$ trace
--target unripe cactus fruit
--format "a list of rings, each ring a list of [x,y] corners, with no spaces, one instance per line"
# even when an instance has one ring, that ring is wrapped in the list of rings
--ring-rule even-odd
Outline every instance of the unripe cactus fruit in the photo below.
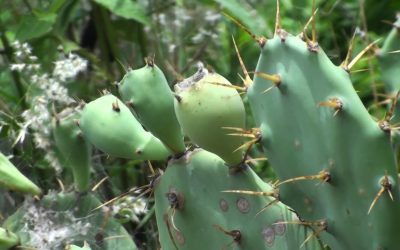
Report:
[[[183,140],[183,135],[174,111],[174,97],[166,79],[163,73],[152,61],[148,60],[146,66],[139,69],[128,71],[120,83],[119,90],[123,100],[132,106],[139,120],[144,126],[147,129],[163,142],[165,145],[175,153],[181,153],[186,149]]]
[[[41,189],[37,186],[26,177],[9,161],[5,155],[0,152],[0,186],[14,191],[35,195],[41,194]]]
[[[228,165],[236,165],[240,163],[243,157],[243,149],[239,148],[243,143],[242,137],[228,135],[230,131],[226,129],[227,127],[245,128],[245,111],[243,103],[237,90],[230,88],[231,84],[228,80],[216,73],[209,73],[205,68],[200,68],[198,72],[193,76],[174,86],[177,96],[175,102],[175,109],[178,120],[182,127],[185,134],[189,136],[192,141],[201,147],[220,156]]]
[[[118,157],[143,160],[143,159],[152,160],[163,160],[167,158],[170,153],[160,140],[155,137],[150,133],[144,130],[142,126],[135,118],[127,106],[120,100],[111,94],[107,94],[87,104],[83,110],[79,125],[82,130],[85,137],[98,148],[107,154]]]
[[[81,131],[76,125],[74,120],[79,118],[79,114],[75,113],[66,117],[58,117],[53,122],[53,136],[57,147],[61,154],[65,164],[72,170],[74,180],[75,184],[79,191],[86,191],[88,188],[90,183],[91,153],[91,146],[84,138]]]
[[[0,249],[3,250],[11,249],[13,247],[19,244],[19,239],[17,235],[6,229],[2,228],[0,228]]]

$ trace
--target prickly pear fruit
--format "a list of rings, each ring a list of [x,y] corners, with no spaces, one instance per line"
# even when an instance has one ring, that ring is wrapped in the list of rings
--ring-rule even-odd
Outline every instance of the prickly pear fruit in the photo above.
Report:
[[[11,249],[13,247],[19,244],[19,239],[17,235],[10,231],[6,229],[2,228],[0,228],[0,249],[5,250]]]
[[[174,107],[174,97],[166,79],[162,71],[155,65],[153,61],[148,60],[146,66],[139,69],[128,71],[120,83],[119,91],[123,100],[132,106],[138,118],[143,125],[147,129],[163,142],[165,145],[175,153],[182,153],[185,149],[181,128],[176,118]]]
[[[37,186],[26,177],[9,161],[5,155],[0,152],[0,186],[11,190],[29,194],[36,195],[42,194],[40,188]]]
[[[86,191],[90,184],[91,153],[91,145],[84,138],[80,129],[76,126],[75,119],[79,118],[78,113],[71,113],[71,110],[65,110],[55,118],[52,125],[53,127],[53,135],[56,146],[60,152],[64,160],[63,162],[72,170],[74,182],[79,191]]]
[[[177,95],[175,102],[175,109],[178,120],[182,127],[185,134],[189,136],[192,141],[201,147],[220,156],[229,165],[236,165],[240,163],[243,157],[243,149],[239,147],[244,143],[241,137],[228,135],[230,131],[226,128],[232,127],[239,128],[245,128],[245,111],[243,103],[239,94],[235,89],[228,87],[232,84],[218,73],[210,73],[204,68],[200,68],[196,74],[180,83],[175,86],[175,92]]]
[[[89,103],[84,107],[79,124],[84,135],[91,143],[104,152],[110,155],[118,157],[142,160],[163,160],[167,158],[170,153],[160,140],[155,137],[150,133],[144,130],[142,126],[132,114],[128,107],[120,100],[111,94],[107,94]]]

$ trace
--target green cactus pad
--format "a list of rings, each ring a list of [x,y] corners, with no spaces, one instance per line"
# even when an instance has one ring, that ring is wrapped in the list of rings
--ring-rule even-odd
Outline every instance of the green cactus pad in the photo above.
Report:
[[[222,76],[215,73],[210,73],[202,67],[196,74],[180,83],[175,86],[175,91],[178,96],[175,101],[175,110],[179,121],[185,134],[189,136],[192,141],[201,147],[220,156],[229,165],[236,165],[241,162],[243,155],[243,149],[237,150],[244,142],[242,137],[227,135],[233,131],[225,128],[228,127],[245,128],[245,111],[243,103],[239,94],[235,89],[228,87],[232,84]]]
[[[85,137],[95,146],[106,153],[113,156],[133,159],[146,160],[163,160],[167,158],[170,153],[162,143],[161,141],[148,132],[144,130],[140,123],[134,117],[128,107],[120,100],[111,94],[107,94],[87,104],[83,110],[79,125],[82,130]]]
[[[91,156],[91,146],[84,138],[75,122],[80,116],[76,113],[63,117],[59,117],[53,121],[53,135],[56,145],[64,160],[63,162],[72,170],[75,184],[79,191],[85,191],[89,188],[90,182]]]
[[[169,148],[175,153],[180,153],[184,152],[185,148],[182,131],[176,118],[174,108],[174,97],[166,79],[162,71],[152,62],[148,62],[148,64],[142,68],[128,71],[120,83],[119,90],[123,100],[131,104],[140,121],[145,127],[165,144]]]
[[[289,224],[274,224],[278,222],[299,222],[295,215],[281,203],[275,203],[262,212],[259,212],[274,199],[267,196],[261,196],[222,192],[229,190],[250,190],[272,192],[271,187],[265,183],[249,168],[239,174],[230,175],[221,158],[202,149],[198,149],[188,153],[178,160],[171,160],[165,172],[155,187],[156,215],[160,241],[163,249],[188,249],[192,250],[203,249],[299,249],[306,238],[312,234],[311,230],[301,225]],[[321,249],[317,240],[313,238],[301,249]],[[234,234],[228,235],[221,230]]]
[[[321,239],[333,249],[397,249],[399,244],[397,236],[400,229],[400,199],[397,172],[393,154],[391,147],[389,134],[381,129],[377,122],[372,119],[357,95],[350,80],[348,72],[332,63],[324,52],[315,44],[307,44],[299,38],[280,30],[274,38],[267,41],[262,50],[256,71],[267,74],[279,74],[282,83],[266,93],[263,92],[274,84],[257,74],[248,92],[249,101],[257,124],[262,130],[262,144],[270,162],[281,181],[297,177],[312,176],[307,179],[285,183],[279,186],[282,202],[294,208],[303,219],[310,222],[323,219],[327,221],[327,228],[320,233]],[[393,202],[386,189],[368,215],[371,204],[383,186],[389,189],[394,198]],[[388,185],[384,185],[385,173],[388,177]]]
[[[6,188],[11,190],[28,194],[37,195],[41,194],[41,189],[37,186],[26,177],[9,161],[5,155],[0,152],[0,187]]]
[[[0,249],[5,250],[11,249],[13,247],[19,244],[19,240],[18,236],[9,230],[2,228],[0,228]]]

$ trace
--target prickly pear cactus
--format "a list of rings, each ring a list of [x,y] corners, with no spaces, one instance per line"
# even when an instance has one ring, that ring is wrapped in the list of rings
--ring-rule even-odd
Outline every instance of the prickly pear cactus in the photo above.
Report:
[[[396,165],[390,139],[393,132],[389,116],[378,122],[372,119],[354,90],[348,73],[357,60],[346,59],[342,65],[335,66],[317,43],[314,29],[312,40],[307,37],[306,28],[298,37],[288,33],[280,27],[279,4],[274,37],[270,40],[253,36],[262,49],[253,80],[243,66],[245,87],[239,88],[220,75],[202,68],[194,75],[177,84],[172,92],[163,73],[150,59],[143,68],[128,71],[118,86],[122,99],[108,93],[85,105],[78,123],[85,139],[106,154],[136,160],[168,160],[166,170],[150,183],[142,195],[154,191],[156,217],[162,249],[300,249],[322,249],[327,246],[331,249],[398,249],[396,235],[400,229],[400,198]],[[50,193],[41,200],[28,202],[6,221],[0,236],[9,247],[18,244],[29,247],[80,249],[136,249],[135,244],[120,224],[110,217],[110,211],[96,210],[101,204],[95,196],[89,193]],[[54,121],[54,136],[57,147],[73,171],[78,190],[87,192],[89,186],[90,148],[81,139],[78,127],[74,127],[73,117]],[[251,146],[260,142],[280,181],[270,185],[261,180],[246,163]],[[379,54],[383,69],[387,70],[388,92],[396,91],[397,57],[392,57],[392,50],[398,50],[398,21]],[[257,126],[251,129],[246,128],[246,112],[238,88],[246,92]],[[41,192],[16,173],[25,190],[6,183],[11,188],[34,194]],[[184,134],[200,149],[186,149],[183,139]],[[44,232],[51,227],[55,230],[45,237]]]
[[[245,119],[244,107],[238,92],[232,88],[228,88],[231,84],[224,78],[216,73],[200,72],[201,76],[196,75],[185,82],[179,84],[179,90],[176,97],[175,108],[180,125],[194,142],[214,152],[223,158],[201,149],[176,155],[175,152],[162,151],[162,143],[148,132],[144,131],[126,106],[117,97],[110,95],[103,96],[85,106],[79,124],[86,138],[96,146],[110,155],[127,157],[137,159],[161,159],[153,155],[175,154],[169,161],[166,173],[150,185],[155,191],[156,214],[161,246],[166,249],[203,249],[202,241],[207,242],[207,248],[217,249],[232,245],[237,248],[250,249],[294,249],[304,245],[306,249],[320,249],[321,245],[316,238],[312,238],[312,228],[302,225],[296,215],[284,205],[278,202],[278,194],[271,187],[259,179],[245,163],[243,141],[241,137],[230,136],[225,128],[234,129],[244,127]],[[230,166],[240,165],[240,171],[232,172]],[[149,148],[145,145],[149,139],[152,143]],[[248,221],[254,221],[251,226],[245,226]],[[140,154],[136,151],[140,147]],[[267,212],[261,211],[267,208]]]
[[[303,225],[293,224],[284,224],[279,222],[299,222],[296,216],[287,207],[280,203],[276,203],[275,198],[269,197],[274,195],[274,190],[264,182],[249,168],[234,175],[229,174],[228,169],[223,160],[214,154],[201,149],[188,152],[179,159],[171,159],[166,171],[155,184],[156,213],[161,245],[163,249],[189,249],[193,250],[200,249],[241,249],[298,249],[308,236],[312,235],[312,231]],[[303,249],[321,249],[319,242],[314,238],[303,245]],[[235,190],[251,190],[261,192],[269,195],[250,195],[243,193],[223,192]]]
[[[266,155],[281,181],[279,187],[281,201],[295,209],[305,222],[310,225],[319,225],[316,234],[333,249],[397,249],[399,244],[396,234],[400,229],[400,199],[397,172],[390,141],[390,130],[383,121],[377,122],[372,119],[354,90],[347,71],[349,64],[345,63],[340,67],[333,64],[314,39],[312,41],[303,34],[305,41],[284,31],[277,22],[276,36],[261,45],[261,54],[257,65],[254,83],[248,90],[248,97],[257,125],[261,129],[262,137],[261,141]],[[279,76],[279,81],[272,81],[266,75]]]

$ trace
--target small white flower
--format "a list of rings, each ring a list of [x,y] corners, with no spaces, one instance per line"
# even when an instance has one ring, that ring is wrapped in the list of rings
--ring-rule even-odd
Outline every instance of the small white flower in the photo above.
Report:
[[[366,34],[365,31],[364,31],[358,27],[356,27],[355,32],[355,34],[362,38],[364,38]]]
[[[18,49],[22,46],[21,45],[19,41],[17,40],[15,41],[11,44],[13,48]]]
[[[221,17],[222,16],[218,13],[211,10],[207,10],[205,14],[205,21],[206,21],[212,24],[216,23]]]
[[[22,50],[25,55],[30,55],[32,53],[32,49],[30,45],[27,43],[23,43],[21,47]]]
[[[35,71],[40,69],[40,64],[29,64],[28,66],[27,64],[27,69],[31,71]]]
[[[41,133],[34,133],[33,136],[34,142],[36,146],[37,147],[43,149],[48,149],[50,146],[51,145],[48,137],[43,136]]]
[[[45,94],[48,99],[56,101],[63,98],[64,96],[68,96],[68,92],[66,88],[60,85],[59,82],[53,82],[52,84],[48,86],[49,87],[45,90]]]
[[[17,58],[23,58],[23,52],[20,50],[16,50],[18,51],[14,51],[16,52],[14,53]]]
[[[66,59],[60,60],[55,62],[55,67],[53,71],[53,76],[60,80],[62,82],[64,82],[75,77],[81,72],[85,71],[88,65],[88,61],[84,59],[75,54],[70,53],[67,57]]]
[[[20,64],[11,64],[10,68],[13,72],[14,71],[22,72],[22,71],[25,67],[26,65],[22,63],[18,63]]]
[[[136,215],[139,215],[147,213],[146,205],[146,201],[144,199],[140,198],[138,199],[137,199],[133,206],[133,210]]]
[[[29,59],[32,61],[37,61],[38,59],[38,57],[36,56],[29,56]]]
[[[204,34],[202,33],[197,33],[196,35],[191,38],[192,42],[196,44],[201,42],[204,38]]]
[[[183,26],[183,24],[182,20],[178,19],[176,19],[173,21],[173,25],[176,27],[178,27],[178,28]]]
[[[45,159],[50,165],[57,173],[61,173],[62,169],[61,163],[60,162],[58,158],[52,150],[47,150],[46,152]]]
[[[162,14],[159,14],[158,19],[159,17],[159,21],[161,25],[167,25],[166,15],[164,13],[160,13]]]
[[[169,53],[173,53],[177,46],[174,44],[170,44],[168,47],[168,49]]]
[[[39,76],[35,74],[34,74],[32,75],[31,75],[30,79],[32,83],[37,83],[37,82],[39,78]]]
[[[175,11],[175,16],[185,22],[190,20],[193,19],[191,15],[187,13],[189,12],[188,11],[183,9],[184,8],[176,8]]]

